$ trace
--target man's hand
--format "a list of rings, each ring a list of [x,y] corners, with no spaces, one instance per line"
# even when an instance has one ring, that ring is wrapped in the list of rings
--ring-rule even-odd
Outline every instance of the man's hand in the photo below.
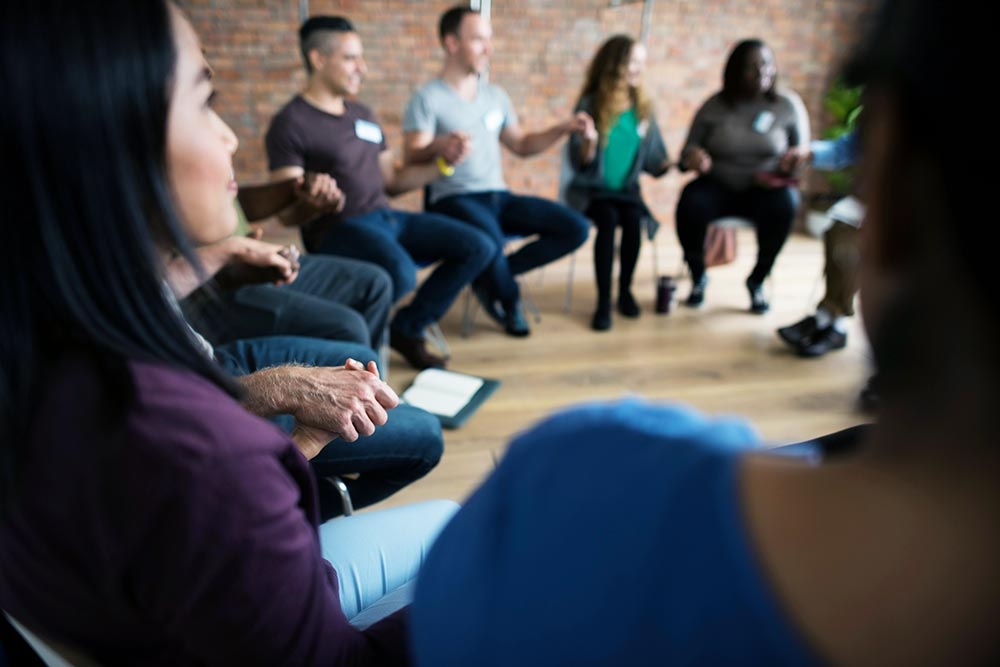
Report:
[[[712,164],[711,156],[703,148],[695,147],[686,152],[682,162],[684,169],[697,171],[700,174],[706,174],[711,170]]]
[[[246,390],[243,401],[248,410],[262,417],[269,417],[279,414],[293,414],[297,424],[296,438],[305,453],[315,448],[315,443],[325,437],[322,432],[352,443],[361,435],[371,435],[377,427],[385,424],[388,418],[387,411],[397,406],[399,401],[394,391],[380,379],[377,367],[373,361],[367,367],[352,359],[340,367],[279,366],[258,371],[240,379]]]
[[[453,131],[436,139],[438,155],[444,159],[449,165],[457,165],[467,158],[471,151],[471,139],[469,135],[462,131]]]
[[[300,201],[306,203],[318,212],[324,213],[331,212],[338,212],[343,210],[346,200],[344,193],[340,190],[335,180],[328,174],[322,173],[308,172],[299,177],[295,185],[296,194]]]

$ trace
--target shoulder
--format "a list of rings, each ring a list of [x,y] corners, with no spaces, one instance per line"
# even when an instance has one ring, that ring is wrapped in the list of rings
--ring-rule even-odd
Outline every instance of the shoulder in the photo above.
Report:
[[[776,100],[776,104],[786,109],[793,111],[804,105],[801,98],[794,90],[780,88],[775,91]]]
[[[345,101],[345,106],[348,112],[345,116],[349,116],[375,123],[379,123],[375,113],[370,107],[355,101]]]

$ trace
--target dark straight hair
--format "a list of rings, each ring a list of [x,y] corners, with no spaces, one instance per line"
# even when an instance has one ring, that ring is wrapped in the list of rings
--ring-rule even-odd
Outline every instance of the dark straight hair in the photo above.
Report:
[[[353,25],[348,19],[338,16],[324,16],[311,17],[303,23],[299,30],[299,37],[300,51],[303,58],[307,74],[313,73],[313,67],[309,60],[309,52],[313,50],[325,51],[330,35],[340,33],[352,33],[356,31]]]
[[[165,293],[161,257],[173,251],[200,267],[174,212],[166,176],[166,128],[176,56],[169,10],[165,0],[103,0],[99,4],[64,0],[33,0],[0,4],[0,87],[6,99],[0,106],[0,154],[11,168],[0,182],[0,218],[2,222],[0,301],[0,514],[13,499],[48,361],[69,345],[91,349],[101,368],[124,368],[125,358],[159,362],[198,373],[235,395],[236,383],[197,347],[190,332]],[[118,390],[125,401],[131,394],[130,385]]]
[[[474,14],[480,14],[480,12],[471,8],[467,5],[456,5],[445,11],[440,18],[438,27],[439,39],[443,45],[445,37],[450,34],[457,36],[462,22],[467,15]]]
[[[743,82],[743,78],[750,55],[754,50],[768,48],[763,40],[753,38],[743,40],[735,45],[729,55],[723,73],[723,82],[722,97],[727,104],[734,105],[744,94],[745,86]],[[776,97],[777,74],[776,73],[771,86],[764,94],[769,101],[774,101]]]

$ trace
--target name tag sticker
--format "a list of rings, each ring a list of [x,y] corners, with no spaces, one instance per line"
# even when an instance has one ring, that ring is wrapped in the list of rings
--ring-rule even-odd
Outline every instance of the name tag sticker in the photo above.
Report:
[[[495,109],[488,112],[484,117],[484,124],[488,131],[492,133],[499,130],[503,124],[504,120],[504,115],[502,111],[498,109]]]
[[[355,122],[355,128],[356,136],[361,139],[372,143],[381,144],[383,140],[383,135],[380,127],[375,123],[358,118]]]
[[[762,110],[755,118],[752,126],[755,132],[762,134],[769,132],[774,124],[775,116],[773,112],[766,110]]]

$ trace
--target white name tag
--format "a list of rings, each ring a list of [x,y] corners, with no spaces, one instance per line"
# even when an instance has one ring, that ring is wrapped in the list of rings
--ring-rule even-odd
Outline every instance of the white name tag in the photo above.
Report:
[[[757,115],[753,122],[753,128],[755,132],[762,134],[769,132],[774,124],[775,116],[770,110],[764,110]]]
[[[502,111],[497,109],[495,109],[488,112],[484,117],[484,124],[488,131],[492,133],[498,131],[504,123],[504,115]]]
[[[355,122],[355,128],[356,136],[361,139],[372,143],[381,144],[383,140],[383,135],[380,127],[375,123],[358,118]]]

